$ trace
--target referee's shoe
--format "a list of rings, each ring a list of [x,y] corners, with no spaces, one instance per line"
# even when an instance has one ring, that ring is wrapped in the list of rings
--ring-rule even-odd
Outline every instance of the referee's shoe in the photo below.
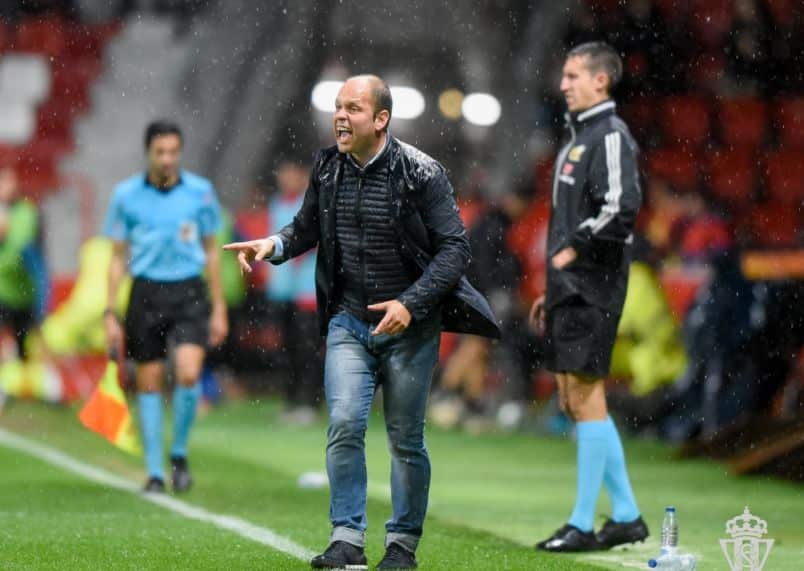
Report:
[[[179,493],[188,491],[192,485],[192,479],[186,457],[171,457],[173,491]]]
[[[643,542],[649,535],[649,531],[647,526],[641,516],[630,522],[616,522],[612,519],[608,519],[600,530],[596,535],[597,542],[600,544],[600,549],[610,549],[619,545]]]
[[[567,523],[548,538],[540,542],[535,546],[537,550],[552,552],[583,552],[600,550],[601,547],[593,531],[585,532],[571,524]]]

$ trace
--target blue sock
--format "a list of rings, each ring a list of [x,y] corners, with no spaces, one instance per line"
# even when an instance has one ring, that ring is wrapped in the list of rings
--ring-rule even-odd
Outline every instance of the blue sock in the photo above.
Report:
[[[143,440],[146,465],[149,477],[164,478],[163,471],[162,446],[162,393],[138,393],[138,405],[141,422],[141,428]]]
[[[631,522],[640,516],[640,512],[637,506],[628,476],[623,447],[616,426],[610,416],[607,419],[608,441],[606,463],[604,474],[604,482],[612,507],[612,519],[619,523]]]
[[[607,439],[607,421],[583,421],[576,424],[577,432],[577,487],[575,507],[569,520],[570,524],[585,532],[593,531],[594,513],[600,489],[602,484],[608,448]]]
[[[201,386],[199,382],[190,387],[186,387],[178,384],[175,389],[173,398],[174,420],[174,440],[171,452],[172,457],[187,457],[187,444],[190,430],[195,418],[198,403],[201,393]]]

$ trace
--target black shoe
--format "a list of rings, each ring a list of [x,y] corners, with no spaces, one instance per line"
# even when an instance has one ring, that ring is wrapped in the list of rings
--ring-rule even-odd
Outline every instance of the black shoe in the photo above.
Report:
[[[384,556],[376,568],[378,570],[388,570],[417,569],[417,563],[414,554],[396,543],[391,543],[387,548]]]
[[[180,493],[188,491],[192,485],[192,481],[186,457],[171,457],[172,473],[172,483],[174,492]]]
[[[164,481],[160,478],[154,477],[150,477],[144,486],[143,491],[149,493],[164,493],[165,489]]]
[[[640,542],[644,542],[649,535],[648,528],[641,516],[630,522],[620,523],[616,522],[611,519],[607,520],[601,529],[596,535],[596,539],[602,549],[609,549],[619,545]]]
[[[334,569],[363,570],[367,570],[367,560],[364,553],[364,549],[356,546],[344,541],[335,541],[328,546],[324,553],[314,557],[311,561],[311,567],[315,569]]]
[[[599,550],[601,548],[593,532],[584,532],[571,524],[567,524],[558,530],[549,538],[535,545],[537,549],[552,552],[579,552]]]

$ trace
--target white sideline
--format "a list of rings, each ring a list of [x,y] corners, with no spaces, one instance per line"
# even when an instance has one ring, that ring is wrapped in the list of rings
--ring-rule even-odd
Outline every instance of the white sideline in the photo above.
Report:
[[[238,517],[214,513],[164,494],[142,493],[140,487],[132,481],[76,459],[57,450],[0,428],[0,444],[44,461],[104,486],[135,494],[137,497],[187,518],[211,524],[272,548],[301,560],[308,560],[316,554],[270,529],[253,524]]]

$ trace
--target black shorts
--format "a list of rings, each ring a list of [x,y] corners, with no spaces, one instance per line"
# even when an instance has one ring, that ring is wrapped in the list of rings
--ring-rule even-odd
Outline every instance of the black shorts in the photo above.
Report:
[[[176,344],[188,343],[204,347],[207,345],[210,310],[206,284],[200,277],[174,282],[160,282],[135,277],[133,284],[125,322],[126,345],[127,355],[136,362],[146,362],[164,359],[167,354],[168,339],[171,335]]]
[[[556,373],[573,373],[602,378],[609,374],[612,353],[617,334],[620,315],[589,305],[579,298],[573,298],[546,311],[545,344],[546,369]]]

